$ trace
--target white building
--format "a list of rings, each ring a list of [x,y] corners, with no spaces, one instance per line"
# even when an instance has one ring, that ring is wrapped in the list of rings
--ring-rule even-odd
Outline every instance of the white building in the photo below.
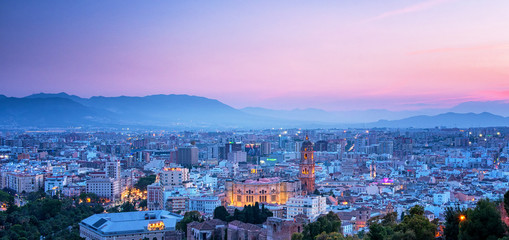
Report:
[[[51,192],[51,195],[53,195],[58,191],[62,191],[63,188],[66,184],[67,186],[67,176],[55,176],[51,177],[47,177],[44,182],[44,187],[45,185],[44,191],[47,192]]]
[[[105,172],[107,177],[115,179],[119,179],[121,175],[121,170],[120,161],[109,161],[111,162],[106,162],[105,167]]]
[[[93,193],[100,197],[108,198],[112,201],[114,201],[120,198],[121,191],[120,186],[120,181],[110,178],[94,178],[92,179],[87,181],[86,184],[86,189],[87,193]]]
[[[44,187],[44,176],[41,174],[16,173],[4,173],[2,177],[3,178],[3,186],[1,187],[8,188],[14,190],[18,193],[26,192],[27,193],[31,192],[35,192]]]
[[[317,218],[318,216],[327,212],[326,198],[321,196],[297,196],[289,199],[286,204],[287,206],[287,219],[293,219],[297,215],[302,214],[306,215],[309,219],[313,220]]]
[[[215,208],[221,205],[221,201],[219,197],[213,196],[204,196],[202,197],[193,197],[189,199],[189,211],[198,211],[204,213],[208,215],[212,215]]]
[[[161,184],[165,186],[169,186],[182,185],[182,182],[188,181],[189,179],[189,169],[185,168],[180,168],[176,167],[178,168],[164,168],[160,173],[160,180]]]

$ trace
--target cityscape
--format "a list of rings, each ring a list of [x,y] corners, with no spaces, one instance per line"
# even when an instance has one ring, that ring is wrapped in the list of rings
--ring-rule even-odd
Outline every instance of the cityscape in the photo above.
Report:
[[[490,2],[443,0],[338,1],[306,2],[301,1],[255,2],[211,1],[179,2],[106,1],[5,1],[0,4],[0,152],[0,239],[172,240],[509,240],[509,35],[509,1]]]

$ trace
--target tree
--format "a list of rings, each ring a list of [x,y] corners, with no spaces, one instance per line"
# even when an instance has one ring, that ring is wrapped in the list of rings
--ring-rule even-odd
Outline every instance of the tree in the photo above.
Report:
[[[328,214],[324,216],[320,216],[316,221],[308,224],[304,226],[304,228],[303,235],[304,239],[315,239],[315,237],[324,232],[328,234],[328,233],[335,232],[341,232],[341,221],[337,215],[332,212],[329,212]]]
[[[147,186],[155,182],[156,178],[156,175],[147,175],[149,176],[141,177],[138,181],[134,186],[136,188],[140,190],[140,191],[144,191],[147,190]]]
[[[369,226],[369,231],[367,234],[370,240],[385,240],[387,237],[387,231],[385,227],[380,224],[376,223],[374,223]]]
[[[120,212],[119,207],[117,206],[110,208],[106,210],[108,213],[116,213]]]
[[[227,221],[239,220],[240,221],[247,223],[257,224],[261,224],[265,222],[267,218],[273,216],[272,212],[270,210],[266,209],[264,205],[262,205],[261,210],[258,203],[254,203],[256,204],[254,206],[248,205],[244,206],[243,210],[241,212],[237,209],[235,209],[233,217],[226,217]]]
[[[291,240],[303,240],[303,234],[301,233],[293,233],[291,237]]]
[[[324,232],[316,236],[316,240],[343,240],[345,239],[341,233],[336,232],[326,233]]]
[[[315,195],[320,195],[321,194],[319,190],[317,189],[315,189],[313,193]]]
[[[184,214],[184,218],[181,221],[176,224],[176,229],[179,230],[183,231],[187,237],[187,226],[189,223],[197,221],[198,222],[203,222],[203,219],[201,215],[198,211],[189,211],[191,212],[187,212]]]
[[[125,203],[121,205],[121,212],[129,212],[134,211],[136,210],[134,205],[133,204],[129,202],[125,202]]]
[[[459,231],[459,227],[460,221],[461,221],[460,216],[464,215],[464,211],[463,211],[458,207],[454,208],[450,207],[447,207],[445,213],[445,217],[446,223],[445,221],[444,235],[447,240],[458,240]]]
[[[219,219],[223,221],[227,221],[230,215],[224,206],[218,206],[220,207],[216,207],[213,214],[213,218],[215,219]]]
[[[482,239],[494,239],[503,238],[505,231],[505,226],[501,219],[500,213],[498,211],[495,204],[487,200],[480,200],[474,209],[468,209],[465,213],[465,220],[461,221],[459,225],[459,238],[457,238],[461,240]]]
[[[428,240],[435,239],[435,233],[438,226],[431,222],[424,216],[424,207],[417,205],[410,209],[409,215],[405,216],[403,222],[395,227],[395,231],[399,233],[398,234],[394,234],[393,238],[398,235],[398,237],[407,238],[412,236],[417,240]]]

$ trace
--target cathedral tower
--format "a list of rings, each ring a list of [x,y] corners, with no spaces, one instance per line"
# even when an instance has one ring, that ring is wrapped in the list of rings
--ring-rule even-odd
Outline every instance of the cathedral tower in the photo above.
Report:
[[[315,164],[313,147],[313,143],[310,142],[308,136],[306,136],[306,140],[302,144],[302,146],[300,150],[301,154],[299,169],[299,178],[301,182],[302,186],[303,193],[304,195],[308,194],[312,194],[315,190]]]

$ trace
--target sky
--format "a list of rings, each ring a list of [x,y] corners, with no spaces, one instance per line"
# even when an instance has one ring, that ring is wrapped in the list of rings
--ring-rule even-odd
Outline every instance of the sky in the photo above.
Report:
[[[263,107],[276,109],[317,108],[329,110],[353,110],[372,109],[411,110],[425,108],[446,108],[465,101],[509,100],[509,0],[395,0],[373,1],[356,0],[282,1],[113,1],[27,1],[5,0],[0,2],[0,95],[21,97],[40,92],[56,93],[65,92],[83,97],[100,96],[142,96],[154,94],[188,94],[217,99],[236,108],[251,107]]]

